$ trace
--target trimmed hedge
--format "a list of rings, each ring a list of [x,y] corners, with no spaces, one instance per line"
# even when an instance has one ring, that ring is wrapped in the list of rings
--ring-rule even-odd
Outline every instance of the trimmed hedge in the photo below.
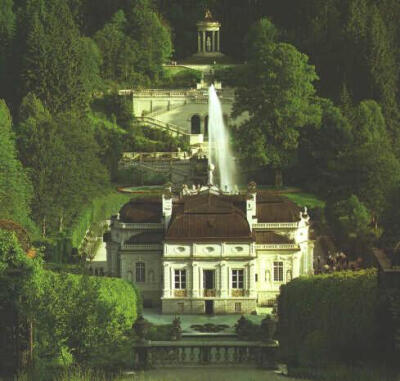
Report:
[[[62,233],[60,233],[55,237],[45,239],[41,239],[34,242],[34,246],[44,248],[45,258],[48,261],[58,263],[72,263],[72,253],[79,247],[87,232],[93,223],[103,221],[109,218],[113,214],[117,213],[122,206],[132,198],[132,195],[124,194],[112,190],[109,194],[96,198],[89,204],[84,207],[79,215],[75,219],[75,221],[69,229]]]
[[[379,326],[377,317],[379,305],[376,270],[369,269],[356,272],[349,271],[315,276],[307,278],[297,278],[282,287],[278,303],[278,312],[279,316],[278,333],[282,357],[292,366],[322,366],[329,362],[336,361],[349,361],[366,359],[370,358],[371,354],[376,355],[379,350]]]
[[[124,203],[128,202],[131,196],[113,191],[111,193],[95,199],[82,210],[81,214],[77,217],[75,222],[70,229],[70,234],[71,242],[73,247],[79,247],[80,244],[85,236],[86,232],[92,224],[92,223],[101,221],[109,218],[114,213],[118,212],[118,211]]]

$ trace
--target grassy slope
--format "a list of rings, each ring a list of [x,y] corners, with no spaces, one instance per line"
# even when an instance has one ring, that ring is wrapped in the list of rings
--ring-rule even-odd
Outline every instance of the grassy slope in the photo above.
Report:
[[[320,207],[322,208],[325,206],[325,202],[319,199],[314,195],[310,193],[305,193],[300,192],[296,193],[283,193],[283,195],[301,207],[307,206],[305,207],[310,208]]]

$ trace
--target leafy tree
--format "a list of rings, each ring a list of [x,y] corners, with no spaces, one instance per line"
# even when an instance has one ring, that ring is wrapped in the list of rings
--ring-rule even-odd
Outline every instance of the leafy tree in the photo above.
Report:
[[[7,68],[7,64],[10,57],[10,47],[15,34],[16,22],[16,17],[13,11],[13,0],[4,0],[0,8],[0,81],[3,81],[5,78],[5,73]],[[6,94],[1,93],[0,96],[4,96]]]
[[[353,145],[353,137],[350,124],[339,109],[329,100],[321,98],[317,99],[322,111],[321,124],[314,124],[305,126],[301,131],[298,152],[298,162],[294,171],[301,184],[306,188],[315,193],[322,195],[326,198],[330,198],[332,193],[337,194],[338,186],[343,180],[340,176],[340,170],[344,156]]]
[[[127,20],[123,11],[119,10],[112,18],[110,22],[105,25],[103,29],[97,32],[95,36],[95,40],[100,49],[103,58],[102,71],[102,77],[105,79],[117,79],[118,77],[116,72],[121,54],[122,45],[126,37],[125,32]]]
[[[310,123],[318,123],[320,116],[320,107],[314,102],[315,90],[312,83],[318,78],[313,66],[309,65],[307,56],[299,52],[291,45],[284,43],[268,43],[258,47],[256,56],[248,65],[246,76],[243,81],[247,84],[238,87],[235,93],[235,100],[233,108],[233,116],[236,117],[244,113],[248,113],[248,119],[234,130],[237,149],[242,157],[247,163],[264,166],[268,165],[276,170],[276,185],[280,186],[282,182],[281,171],[291,165],[298,146],[299,137],[301,128]]]
[[[34,229],[32,222],[29,217],[30,213],[30,203],[32,195],[32,186],[25,171],[20,162],[17,158],[17,154],[15,144],[15,137],[11,127],[12,121],[9,111],[4,101],[0,99],[0,219],[10,219],[18,222],[31,230]]]
[[[328,202],[326,206],[326,217],[334,233],[339,248],[351,255],[364,257],[366,253],[366,249],[371,247],[372,243],[376,238],[370,225],[371,221],[371,216],[367,208],[359,200],[356,195],[352,195],[347,199],[341,200],[334,202]]]
[[[106,173],[98,158],[99,148],[94,138],[92,127],[87,119],[72,113],[61,114],[56,117],[52,117],[39,100],[33,95],[28,95],[23,101],[20,112],[20,122],[17,127],[18,135],[18,144],[22,162],[29,169],[34,189],[34,198],[32,206],[32,212],[35,220],[42,228],[43,236],[58,229],[62,231],[65,224],[69,222],[83,204],[91,197],[95,195],[108,186]]]
[[[102,56],[100,51],[94,40],[85,36],[84,38],[81,38],[81,42],[82,56],[86,58],[82,61],[82,70],[83,86],[87,94],[91,94],[95,90],[101,89],[102,85],[101,70],[102,60]]]
[[[258,23],[253,24],[246,38],[248,50],[247,54],[247,58],[251,61],[256,61],[263,56],[262,55],[266,48],[273,44],[277,41],[278,31],[274,24],[267,18],[262,18]]]
[[[372,212],[375,222],[386,207],[387,198],[398,184],[400,179],[400,165],[393,152],[388,136],[384,117],[378,104],[373,101],[364,101],[356,108],[352,122],[353,127],[352,131],[354,143],[344,159],[344,170],[343,175],[349,188],[348,192],[356,194],[359,198]]]
[[[145,74],[152,79],[157,79],[162,72],[162,64],[168,61],[172,53],[172,46],[169,28],[161,21],[159,17],[151,7],[148,0],[137,0],[129,2],[133,5],[127,10],[127,18],[128,22],[127,35],[136,40],[138,44],[138,49],[140,53],[137,60],[137,71]]]
[[[24,19],[27,23],[26,40],[26,50],[23,57],[21,77],[25,94],[32,92],[36,94],[43,103],[52,113],[62,112],[71,109],[84,110],[89,100],[87,92],[88,78],[84,78],[84,74],[88,75],[84,61],[87,50],[83,49],[78,29],[74,23],[69,9],[66,3],[61,0],[50,1],[44,4],[35,0],[29,0],[25,12]]]

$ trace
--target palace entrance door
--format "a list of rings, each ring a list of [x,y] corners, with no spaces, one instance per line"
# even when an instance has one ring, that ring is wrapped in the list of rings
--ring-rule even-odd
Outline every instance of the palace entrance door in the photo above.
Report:
[[[213,270],[203,270],[203,282],[204,296],[209,297],[214,297],[215,295],[215,271]]]
[[[215,287],[215,271],[213,270],[203,270],[203,286],[204,292],[203,296],[206,297],[214,297],[216,296]],[[205,310],[206,314],[213,314],[214,312],[214,301],[212,300],[206,300],[205,303]]]

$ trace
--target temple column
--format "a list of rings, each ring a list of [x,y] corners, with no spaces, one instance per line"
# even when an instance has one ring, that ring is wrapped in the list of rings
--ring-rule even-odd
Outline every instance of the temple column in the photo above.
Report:
[[[199,31],[198,33],[198,53],[202,52],[201,51],[201,35]]]
[[[216,44],[215,45],[216,32],[214,31],[212,31],[212,52],[215,52],[215,48]]]
[[[217,51],[220,52],[220,31],[218,31],[217,34]]]
[[[202,50],[204,54],[206,51],[206,33],[204,30],[202,33]]]

